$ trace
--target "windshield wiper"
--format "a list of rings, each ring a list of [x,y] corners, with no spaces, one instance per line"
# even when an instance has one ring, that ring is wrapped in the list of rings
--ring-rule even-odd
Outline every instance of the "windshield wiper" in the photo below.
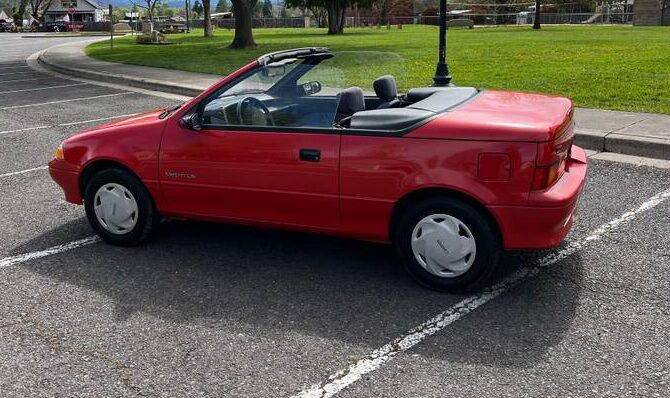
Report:
[[[180,104],[168,109],[167,109],[158,116],[161,119],[163,119],[168,116],[172,113],[180,108],[183,104]]]

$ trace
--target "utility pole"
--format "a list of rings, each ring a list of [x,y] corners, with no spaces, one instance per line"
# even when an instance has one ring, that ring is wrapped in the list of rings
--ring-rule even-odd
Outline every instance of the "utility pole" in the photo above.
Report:
[[[533,26],[532,28],[535,29],[541,29],[540,20],[541,11],[540,0],[535,0],[535,14]]]
[[[447,24],[446,20],[447,4],[446,6],[447,0],[440,0],[440,4],[439,11],[440,15],[439,26],[439,41],[438,60],[435,75],[433,79],[434,81],[434,86],[449,86],[451,79],[446,61],[446,38]]]

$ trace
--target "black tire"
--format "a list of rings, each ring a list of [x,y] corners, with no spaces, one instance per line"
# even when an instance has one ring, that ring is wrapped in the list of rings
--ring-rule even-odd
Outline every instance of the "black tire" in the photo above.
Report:
[[[481,211],[458,199],[446,197],[425,199],[412,205],[405,209],[398,219],[395,230],[394,244],[407,272],[422,285],[439,291],[456,293],[467,292],[480,289],[486,285],[496,273],[499,258],[501,251],[501,245],[496,226]],[[412,234],[415,227],[423,218],[433,214],[445,214],[456,218],[463,222],[471,232],[476,244],[476,253],[474,261],[468,270],[459,276],[447,277],[441,277],[428,272],[415,258],[411,245]]]
[[[155,205],[149,192],[140,180],[132,174],[122,169],[111,168],[99,171],[91,177],[86,186],[84,197],[85,210],[89,223],[98,235],[105,241],[112,244],[122,246],[132,246],[137,245],[149,239],[158,226],[160,218],[155,209]],[[97,218],[94,208],[94,198],[99,188],[108,183],[115,183],[121,185],[131,192],[137,203],[137,220],[134,226],[129,232],[119,235],[106,230]]]

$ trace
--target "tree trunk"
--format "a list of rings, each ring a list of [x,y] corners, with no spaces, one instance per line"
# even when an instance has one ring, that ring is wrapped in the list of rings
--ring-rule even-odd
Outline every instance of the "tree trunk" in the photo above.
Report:
[[[328,1],[327,12],[328,10],[328,34],[339,34],[343,33],[344,23],[344,14],[345,10],[344,3],[339,0]]]
[[[203,0],[202,5],[203,3],[204,13],[204,37],[212,37],[213,35],[211,17],[211,1],[209,0]]]
[[[26,8],[28,4],[28,0],[21,0],[19,4],[18,10],[16,10],[16,12],[12,17],[16,26],[21,27],[23,23],[23,18]]]
[[[535,15],[534,20],[533,29],[541,29],[540,19],[541,11],[540,0],[535,0]]]
[[[239,49],[252,48],[256,47],[252,31],[252,12],[255,7],[257,0],[232,0],[233,10],[233,14],[235,18],[235,35],[232,42],[229,47],[232,49]]]

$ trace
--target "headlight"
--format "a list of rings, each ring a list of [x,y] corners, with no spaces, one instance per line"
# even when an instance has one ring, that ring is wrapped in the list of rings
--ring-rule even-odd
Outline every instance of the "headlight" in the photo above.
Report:
[[[62,144],[56,149],[55,154],[55,159],[64,160],[64,155],[63,148]]]

